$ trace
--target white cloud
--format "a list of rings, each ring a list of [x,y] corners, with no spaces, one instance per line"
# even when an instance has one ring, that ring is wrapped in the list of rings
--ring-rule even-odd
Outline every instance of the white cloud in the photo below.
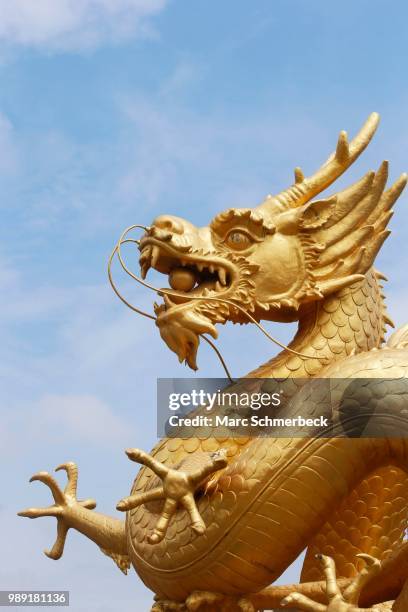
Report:
[[[214,111],[206,115],[189,106],[188,96],[205,74],[205,68],[183,59],[161,83],[157,90],[147,95],[140,91],[120,92],[114,95],[119,130],[108,145],[100,141],[83,141],[59,130],[48,130],[28,136],[16,127],[14,138],[19,155],[18,179],[11,183],[9,197],[3,197],[3,205],[8,208],[16,197],[23,222],[38,235],[55,228],[62,222],[82,234],[91,234],[112,226],[112,210],[116,210],[116,218],[123,218],[124,226],[137,207],[137,218],[150,222],[150,216],[175,205],[176,196],[178,214],[188,213],[192,221],[190,206],[205,205],[209,215],[229,205],[253,205],[270,191],[276,191],[290,183],[292,176],[288,169],[311,156],[310,143],[326,152],[332,147],[332,142],[327,143],[325,131],[303,115],[289,123],[276,118],[270,113],[261,118],[238,118]],[[0,12],[0,43],[2,29]],[[299,143],[299,132],[303,137]]]
[[[159,13],[165,6],[167,0],[13,0],[0,0],[0,40],[7,44],[43,48],[51,50],[72,50],[92,48],[104,42],[119,41],[134,36],[151,36],[153,31],[149,22],[149,18]]]
[[[3,341],[0,350],[0,377],[2,385],[0,436],[0,454],[12,452],[21,443],[28,452],[35,446],[51,442],[55,446],[79,441],[105,448],[120,449],[142,436],[143,426],[136,431],[129,416],[140,402],[143,407],[150,401],[150,409],[154,415],[154,402],[151,397],[156,371],[153,365],[156,359],[155,347],[160,347],[164,354],[163,361],[176,365],[172,355],[165,348],[153,324],[145,319],[133,315],[116,299],[107,282],[101,285],[75,285],[71,287],[55,286],[48,283],[35,283],[12,262],[0,257],[0,288],[8,298],[0,305],[0,329]],[[143,309],[150,310],[152,297],[122,282],[121,288],[128,298],[137,302]],[[135,372],[140,370],[150,376],[150,385],[141,386],[134,380]],[[146,351],[147,337],[152,351]],[[153,422],[147,428],[153,433]]]
[[[34,426],[44,431],[44,427],[55,436],[55,431],[60,431],[63,437],[69,436],[91,444],[97,442],[98,445],[118,443],[127,438],[129,430],[124,421],[114,414],[110,407],[98,398],[91,395],[53,395],[49,394],[42,397],[32,411],[35,416]]]
[[[29,456],[33,449],[42,444],[59,448],[75,444],[85,444],[93,447],[113,449],[121,449],[124,441],[129,441],[132,434],[133,428],[128,420],[116,414],[108,403],[91,394],[45,394],[37,400],[32,402],[18,402],[18,410],[10,413],[9,406],[0,406],[4,409],[0,429],[2,443],[0,449],[0,456],[14,456],[17,448],[24,448],[24,456]]]
[[[330,151],[333,143],[327,143],[325,131],[304,115],[286,123],[269,113],[262,117],[236,118],[216,111],[209,114],[198,113],[187,105],[180,105],[179,99],[185,89],[200,79],[200,66],[197,71],[192,64],[181,62],[155,95],[144,96],[139,93],[118,99],[127,126],[128,139],[122,150],[121,158],[127,162],[118,181],[118,200],[132,205],[138,201],[143,210],[162,211],[174,192],[185,200],[177,202],[178,212],[182,217],[185,205],[189,207],[189,219],[194,220],[190,207],[209,197],[205,204],[208,216],[232,204],[239,206],[254,205],[270,191],[276,191],[291,184],[292,175],[288,170],[298,164],[298,160],[311,158],[310,143],[320,143],[322,151]],[[280,182],[273,186],[274,175]],[[197,183],[202,189],[197,191]]]
[[[130,377],[134,370],[133,359],[143,345],[147,336],[153,335],[159,345],[159,336],[151,322],[144,318],[133,315],[119,302],[106,282],[99,285],[74,285],[70,287],[58,286],[42,281],[33,283],[29,276],[0,254],[0,291],[8,297],[0,305],[0,330],[4,341],[0,349],[0,376],[5,376],[8,382],[6,389],[12,394],[13,387],[23,376],[27,385],[32,385],[30,395],[35,398],[40,389],[56,390],[71,383],[79,391],[100,387],[100,379],[107,381],[118,360],[122,361],[119,379]],[[116,271],[117,280],[123,293],[145,310],[152,311],[152,294],[122,282]],[[146,367],[149,360],[144,359]],[[17,328],[21,333],[15,334]]]

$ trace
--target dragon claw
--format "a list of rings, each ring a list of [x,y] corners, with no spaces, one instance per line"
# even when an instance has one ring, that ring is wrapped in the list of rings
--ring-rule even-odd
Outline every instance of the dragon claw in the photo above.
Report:
[[[200,612],[200,610],[216,610],[220,612],[255,612],[255,608],[249,599],[242,597],[240,598],[207,591],[193,591],[187,598],[184,603],[180,603],[172,601],[162,600],[156,597],[151,612],[171,612],[175,611],[186,612]]]
[[[129,459],[150,468],[162,481],[162,485],[141,493],[134,494],[119,501],[116,507],[121,511],[126,511],[154,500],[164,500],[164,506],[153,533],[148,536],[149,544],[157,544],[165,537],[170,521],[179,506],[184,507],[190,517],[192,529],[196,534],[201,535],[205,532],[206,526],[198,510],[194,496],[195,491],[209,476],[227,465],[226,453],[222,451],[215,453],[201,453],[198,461],[192,461],[188,458],[181,462],[179,466],[169,467],[158,461],[150,455],[139,449],[127,449],[126,453]]]
[[[342,593],[337,583],[335,563],[331,557],[319,554],[315,557],[321,562],[326,580],[326,593],[328,601],[327,605],[316,602],[302,594],[294,592],[284,598],[281,602],[281,607],[292,606],[296,606],[299,610],[303,610],[307,612],[357,612],[364,610],[358,607],[359,598],[362,590],[369,579],[378,574],[381,568],[381,563],[378,559],[366,554],[358,554],[357,557],[365,561],[365,566],[362,570],[347,587]],[[376,608],[365,609],[365,612],[375,612]]]
[[[68,462],[57,467],[55,471],[65,470],[67,474],[67,483],[63,491],[58,483],[52,475],[45,471],[38,472],[31,477],[29,483],[39,481],[46,485],[50,490],[55,503],[49,507],[41,508],[29,508],[23,511],[18,512],[19,516],[33,519],[46,516],[51,516],[57,518],[57,537],[54,544],[50,550],[44,550],[45,555],[54,560],[59,559],[63,553],[67,534],[69,527],[65,519],[65,514],[67,507],[75,503],[87,509],[93,509],[97,506],[94,499],[77,500],[76,496],[78,475],[78,470],[76,464],[72,462]]]
[[[208,606],[210,605],[214,606],[218,604],[219,606],[223,598],[222,594],[203,591],[195,591],[186,599],[186,608],[188,612],[196,612],[204,605]]]
[[[216,610],[229,612],[233,610],[244,612],[255,612],[255,608],[252,602],[245,597],[237,597],[229,596],[219,593],[203,591],[194,591],[187,599],[185,603],[186,609],[189,612],[199,612],[201,609],[206,610],[212,609]]]

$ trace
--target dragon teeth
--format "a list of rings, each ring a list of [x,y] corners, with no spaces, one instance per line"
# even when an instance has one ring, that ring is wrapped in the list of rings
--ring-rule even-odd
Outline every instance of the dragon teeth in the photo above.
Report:
[[[209,269],[210,273],[212,273],[213,275],[215,268],[214,270],[214,265],[210,264]]]
[[[139,259],[139,263],[141,270],[141,275],[142,279],[145,279],[150,267],[151,248],[149,247],[148,247],[144,249],[143,250]]]
[[[152,248],[151,262],[151,266],[154,267],[155,267],[159,258],[160,254],[160,248],[156,245],[155,244]]]
[[[226,272],[224,268],[219,268],[218,271],[219,280],[221,284],[221,285],[225,286],[226,284]]]
[[[199,272],[202,272],[204,268],[204,265],[201,263],[197,263],[196,265]]]
[[[216,281],[215,286],[216,291],[221,291],[222,289],[222,287],[219,281]]]
[[[141,276],[144,281],[145,277],[146,279],[147,273],[150,267],[148,263],[141,265]]]

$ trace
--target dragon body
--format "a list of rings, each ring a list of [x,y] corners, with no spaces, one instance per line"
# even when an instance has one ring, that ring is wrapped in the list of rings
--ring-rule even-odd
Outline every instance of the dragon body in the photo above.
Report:
[[[408,440],[367,439],[355,440],[340,438],[314,440],[298,438],[222,439],[211,437],[203,441],[197,438],[162,440],[151,453],[163,463],[177,464],[187,455],[201,451],[210,452],[226,447],[229,463],[210,493],[199,498],[198,505],[207,527],[205,536],[196,538],[186,513],[179,513],[169,528],[168,537],[152,548],[146,541],[157,519],[157,511],[140,506],[129,512],[127,519],[130,551],[133,563],[146,584],[167,599],[184,600],[192,590],[222,591],[230,594],[256,591],[273,582],[309,544],[309,549],[302,576],[305,581],[322,580],[321,570],[313,554],[317,552],[333,556],[340,576],[353,577],[361,566],[355,554],[366,553],[384,559],[402,541],[407,521],[408,475]],[[369,270],[367,278],[317,306],[307,316],[308,332],[302,327],[292,347],[309,352],[326,350],[331,353],[331,364],[317,370],[315,361],[283,353],[248,376],[261,377],[309,376],[314,375],[344,378],[399,377],[408,375],[408,350],[388,347],[373,351],[380,346],[385,314],[377,275]],[[143,469],[134,484],[133,493],[145,490],[154,476],[150,470]]]
[[[403,543],[408,517],[408,437],[345,438],[211,437],[165,438],[148,454],[129,450],[129,457],[143,464],[129,495],[117,507],[128,512],[123,524],[94,513],[84,501],[74,518],[72,507],[62,495],[56,503],[63,510],[29,509],[23,516],[56,515],[59,522],[59,536],[50,557],[61,557],[67,528],[75,527],[91,538],[124,569],[131,563],[145,584],[156,594],[155,609],[251,610],[293,603],[303,610],[358,610],[358,598],[373,605],[395,598],[394,610],[403,609],[408,565],[407,547]],[[169,276],[171,290],[161,290],[165,303],[155,306],[156,322],[165,343],[194,370],[200,337],[204,332],[216,337],[216,323],[269,320],[281,322],[299,321],[298,332],[287,349],[249,374],[247,378],[298,379],[305,389],[308,379],[387,379],[375,397],[355,400],[382,402],[402,418],[408,408],[408,397],[393,392],[392,380],[408,377],[408,334],[405,329],[395,333],[385,345],[384,334],[390,321],[385,308],[381,274],[373,268],[374,258],[388,234],[387,226],[393,204],[407,183],[404,175],[386,191],[387,167],[385,163],[346,190],[324,200],[311,199],[328,186],[356,159],[372,137],[379,118],[373,114],[352,143],[342,131],[334,155],[309,179],[297,168],[294,186],[253,209],[230,209],[216,216],[208,227],[197,228],[186,220],[170,216],[157,217],[140,242],[142,277],[152,267]],[[300,584],[284,593],[271,585],[306,547],[306,554]],[[49,474],[35,476],[57,491]],[[344,592],[334,589],[334,564]],[[372,571],[364,567],[372,558],[383,564],[381,570],[371,561]],[[373,577],[378,571],[383,571],[380,590]],[[327,578],[327,608],[324,602],[323,578]]]

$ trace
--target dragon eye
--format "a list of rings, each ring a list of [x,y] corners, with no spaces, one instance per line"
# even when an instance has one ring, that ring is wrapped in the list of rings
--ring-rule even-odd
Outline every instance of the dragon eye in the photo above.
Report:
[[[225,242],[227,245],[236,250],[243,250],[249,247],[253,242],[251,238],[247,233],[240,231],[236,230],[232,230],[227,236]]]

